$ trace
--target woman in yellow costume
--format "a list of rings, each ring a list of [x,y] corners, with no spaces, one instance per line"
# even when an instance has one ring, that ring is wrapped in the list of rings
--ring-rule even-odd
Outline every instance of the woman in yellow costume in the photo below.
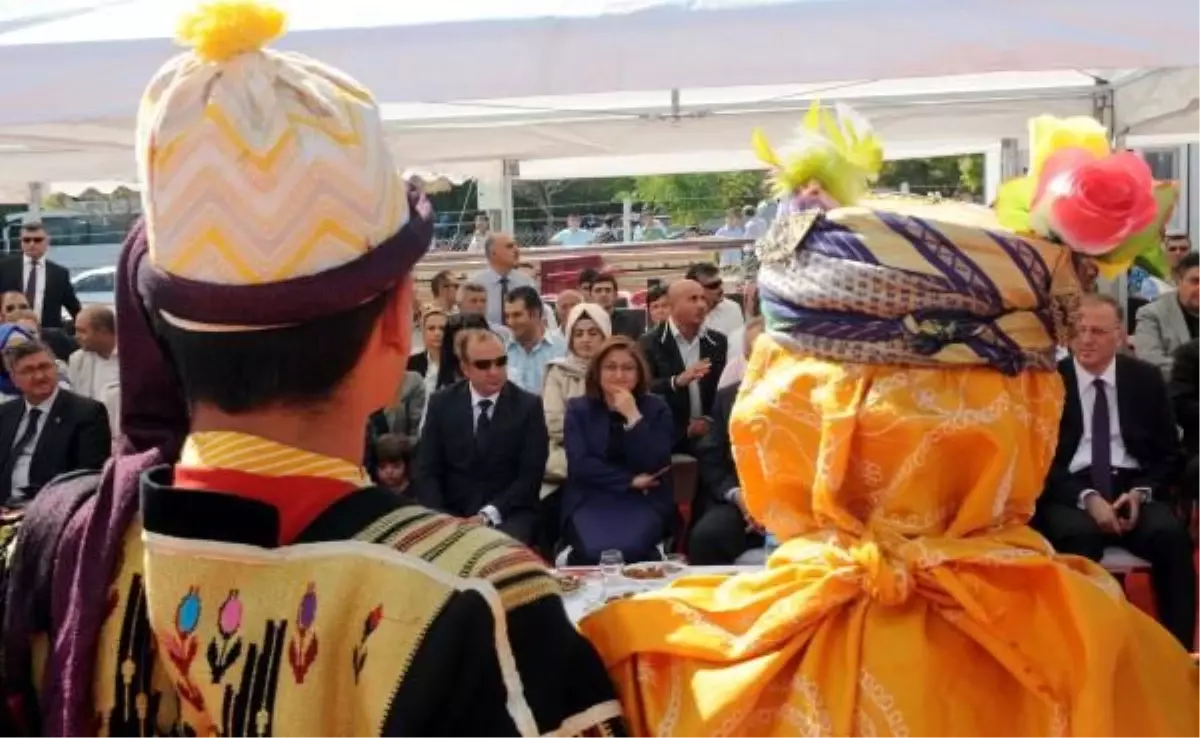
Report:
[[[1127,602],[1115,580],[1088,561],[1056,557],[1046,541],[1027,526],[1054,452],[1064,392],[1053,360],[1078,293],[1072,251],[1039,234],[1028,218],[1036,187],[1007,195],[1010,206],[1027,214],[1020,231],[1002,227],[991,210],[964,205],[862,200],[883,158],[866,125],[813,108],[797,151],[779,156],[756,140],[793,208],[759,244],[759,286],[769,330],[756,346],[730,426],[746,506],[781,542],[763,571],[730,577],[688,576],[665,590],[610,604],[580,624],[605,660],[635,735],[1198,735],[1197,671],[1190,657],[1166,631]]]

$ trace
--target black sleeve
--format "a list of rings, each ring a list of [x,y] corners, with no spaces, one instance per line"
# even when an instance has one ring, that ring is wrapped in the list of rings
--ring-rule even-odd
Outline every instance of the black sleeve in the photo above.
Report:
[[[1145,461],[1139,458],[1142,467],[1140,476],[1135,480],[1134,485],[1150,487],[1156,498],[1177,481],[1180,468],[1180,457],[1178,432],[1164,377],[1158,367],[1141,361],[1137,385],[1139,389],[1140,405],[1144,408],[1147,438],[1151,440]]]
[[[732,456],[728,428],[733,402],[736,397],[736,388],[730,387],[718,391],[714,404],[712,413],[714,421],[708,432],[697,445],[698,470],[702,486],[716,503],[725,503],[728,491],[740,486]]]
[[[110,456],[112,444],[111,428],[105,406],[97,402],[88,400],[82,410],[84,416],[79,424],[76,439],[76,456],[74,469],[100,470]]]
[[[444,500],[442,488],[443,468],[442,438],[443,412],[441,408],[446,395],[437,391],[430,399],[422,439],[418,446],[413,481],[415,498],[424,506],[434,510],[444,510]]]
[[[1195,431],[1200,424],[1200,369],[1200,354],[1197,349],[1198,343],[1194,340],[1178,348],[1174,356],[1169,389],[1177,422],[1186,431]]]
[[[61,277],[63,284],[63,296],[62,301],[64,306],[72,317],[74,319],[81,310],[81,305],[76,294],[74,287],[70,279],[69,272],[64,268],[61,272]]]
[[[480,593],[467,591],[455,595],[430,627],[385,717],[382,735],[481,736],[521,735],[517,719],[530,719],[537,725],[526,725],[526,731],[544,735],[555,731],[572,717],[599,706],[599,717],[585,720],[570,733],[577,735],[603,723],[611,734],[624,735],[614,691],[596,653],[568,621],[558,597],[544,597],[508,615],[508,649],[497,647],[494,612]],[[512,658],[520,678],[524,701],[510,699],[499,659]]]
[[[563,726],[565,735],[598,734],[625,735],[615,690],[600,657],[567,616],[561,599],[557,596],[545,596],[510,611],[508,615],[509,639],[524,688],[525,697],[537,720],[539,731],[543,735],[556,732]],[[581,716],[590,709],[593,717],[585,721]],[[597,725],[606,725],[607,731],[594,731]]]
[[[491,610],[482,596],[472,590],[455,594],[434,621],[416,652],[384,719],[382,736],[514,736],[520,733],[506,706],[508,696],[496,654],[495,629]]]
[[[668,399],[673,392],[670,381],[671,376],[662,376],[659,369],[658,352],[655,342],[657,337],[656,333],[648,333],[639,340],[640,347],[651,371],[650,391]]]

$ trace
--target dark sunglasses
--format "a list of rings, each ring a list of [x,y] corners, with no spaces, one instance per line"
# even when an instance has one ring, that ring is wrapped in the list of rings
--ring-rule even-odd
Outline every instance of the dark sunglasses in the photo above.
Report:
[[[26,310],[30,309],[28,305],[24,304],[11,304],[4,306],[4,313],[11,313],[20,310]]]
[[[470,363],[476,370],[485,371],[495,368],[503,368],[507,366],[508,360],[508,356],[501,356],[494,359],[482,359],[472,360]]]
[[[718,279],[718,280],[712,282],[706,283],[701,283],[702,287],[707,290],[717,290],[723,288],[723,280]]]
[[[42,236],[28,237],[23,236],[20,241],[24,244],[39,244],[45,242],[45,237]]]
[[[1170,245],[1166,247],[1167,252],[1172,253],[1187,253],[1191,248],[1187,245]]]

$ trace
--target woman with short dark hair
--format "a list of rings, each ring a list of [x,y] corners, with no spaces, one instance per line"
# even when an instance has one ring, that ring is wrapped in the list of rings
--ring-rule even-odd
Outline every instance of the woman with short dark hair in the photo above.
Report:
[[[585,379],[585,395],[568,401],[564,433],[569,472],[563,488],[562,510],[565,540],[571,547],[570,564],[595,564],[603,550],[619,549],[627,562],[661,559],[658,546],[671,531],[676,517],[670,474],[673,423],[670,409],[662,398],[648,392],[649,370],[637,344],[625,336],[613,336],[592,356]]]

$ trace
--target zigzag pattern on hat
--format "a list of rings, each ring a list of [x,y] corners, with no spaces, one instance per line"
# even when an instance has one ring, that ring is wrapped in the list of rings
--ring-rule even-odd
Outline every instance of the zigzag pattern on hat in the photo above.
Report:
[[[147,90],[139,117],[139,155],[152,262],[170,274],[212,284],[263,284],[321,273],[350,262],[398,231],[408,218],[403,183],[388,150],[378,110],[369,93],[344,76],[300,55],[264,51],[239,57],[219,65],[173,62],[166,65]]]

